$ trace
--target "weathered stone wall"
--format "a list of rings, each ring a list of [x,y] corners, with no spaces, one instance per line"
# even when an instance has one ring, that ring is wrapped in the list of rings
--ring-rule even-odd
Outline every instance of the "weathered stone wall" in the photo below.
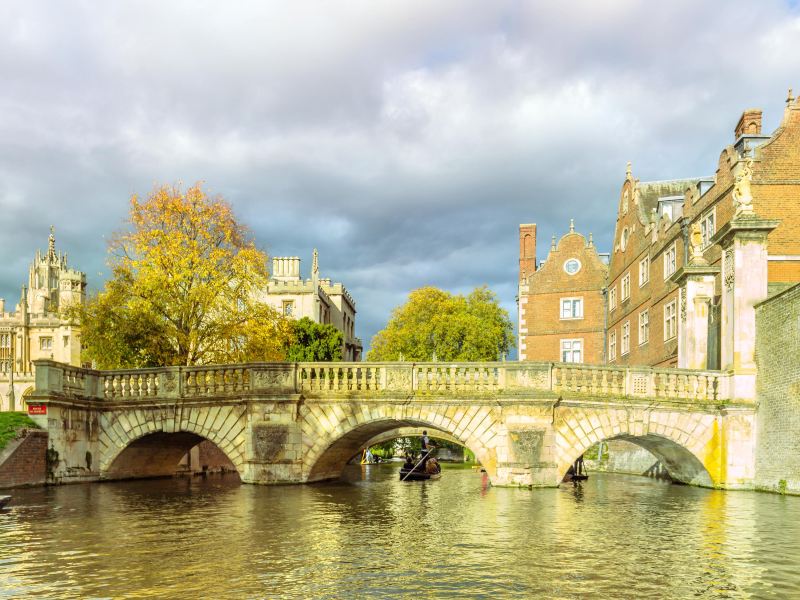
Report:
[[[756,361],[758,368],[757,390],[759,402],[758,417],[758,443],[756,455],[756,487],[760,489],[800,494],[800,285],[797,285],[759,304],[756,309],[757,338],[756,343]]]
[[[48,436],[47,431],[37,430],[27,430],[17,439],[10,441],[0,453],[0,488],[40,485],[45,484],[47,473],[46,456]]]

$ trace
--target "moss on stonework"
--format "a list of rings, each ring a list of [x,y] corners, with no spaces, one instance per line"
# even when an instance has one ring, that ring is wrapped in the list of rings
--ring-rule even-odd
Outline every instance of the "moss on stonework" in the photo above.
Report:
[[[20,412],[0,412],[0,451],[6,446],[8,442],[16,438],[18,430],[25,428],[34,429],[40,427],[24,413]]]

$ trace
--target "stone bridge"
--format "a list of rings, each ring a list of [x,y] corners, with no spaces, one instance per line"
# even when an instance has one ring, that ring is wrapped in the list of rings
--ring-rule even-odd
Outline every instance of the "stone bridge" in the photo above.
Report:
[[[750,382],[738,386],[735,375],[722,372],[636,367],[606,367],[553,363],[272,363],[111,371],[81,369],[49,361],[36,361],[36,389],[28,400],[29,410],[48,429],[51,447],[59,454],[51,473],[55,481],[88,481],[173,474],[180,457],[201,440],[210,440],[230,459],[244,482],[261,484],[313,482],[338,477],[347,461],[376,436],[403,427],[423,427],[438,430],[472,450],[495,485],[526,486],[558,486],[570,464],[593,444],[602,440],[625,439],[647,448],[665,465],[674,479],[687,483],[724,488],[747,488],[753,483],[755,411]]]

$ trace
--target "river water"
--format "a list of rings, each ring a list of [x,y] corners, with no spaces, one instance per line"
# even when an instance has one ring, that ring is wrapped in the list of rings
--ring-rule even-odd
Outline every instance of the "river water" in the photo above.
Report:
[[[11,507],[0,513],[0,596],[24,598],[449,598],[800,598],[800,498],[747,492],[723,492],[680,486],[638,477],[597,474],[581,484],[545,490],[509,489],[489,487],[485,475],[468,468],[447,468],[438,482],[399,483],[396,465],[349,466],[342,481],[304,486],[265,487],[240,484],[235,476],[139,481],[15,490]]]

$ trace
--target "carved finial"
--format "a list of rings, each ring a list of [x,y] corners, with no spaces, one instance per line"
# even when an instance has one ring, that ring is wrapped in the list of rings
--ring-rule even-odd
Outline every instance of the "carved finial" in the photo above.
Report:
[[[574,219],[570,219],[570,233],[574,233]]]
[[[318,252],[316,248],[314,248],[312,258],[312,274],[318,274],[319,270],[318,263]]]
[[[589,234],[589,238],[588,243],[590,247],[593,246],[593,235],[591,231]]]
[[[551,251],[557,250],[556,249],[556,238],[555,234],[552,235],[551,244]]]
[[[793,91],[791,87],[789,87],[786,102],[787,105],[791,104],[795,99],[793,96]]]
[[[628,160],[626,167],[626,179],[630,180],[631,178],[632,180],[632,163]]]

